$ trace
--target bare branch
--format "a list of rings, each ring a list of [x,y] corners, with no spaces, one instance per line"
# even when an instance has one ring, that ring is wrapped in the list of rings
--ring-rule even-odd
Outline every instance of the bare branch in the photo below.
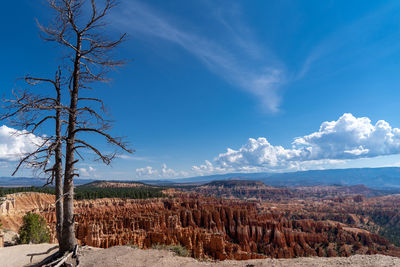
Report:
[[[23,79],[29,84],[31,85],[35,85],[40,82],[48,82],[54,85],[54,86],[56,85],[56,81],[54,81],[50,79],[37,78],[35,77],[25,76]]]
[[[98,149],[84,141],[79,139],[76,139],[76,142],[80,144],[82,144],[82,146],[76,146],[75,149],[76,150],[80,148],[88,148],[94,152],[99,158],[101,160],[108,166],[115,157],[115,154],[107,155],[103,155]]]
[[[133,150],[129,149],[122,141],[121,138],[115,138],[108,134],[98,129],[90,128],[79,128],[75,130],[75,133],[82,132],[89,132],[96,133],[105,137],[108,142],[113,144],[119,147],[129,153],[133,153]]]
[[[35,156],[39,158],[41,158],[36,155],[39,155],[44,152],[49,151],[49,148],[44,148],[49,140],[51,140],[51,138],[47,138],[41,143],[43,144],[38,145],[37,149],[34,152],[28,153],[20,160],[12,175],[13,176],[18,172],[19,168],[31,158]],[[34,161],[30,163],[34,165],[41,164],[41,162]]]

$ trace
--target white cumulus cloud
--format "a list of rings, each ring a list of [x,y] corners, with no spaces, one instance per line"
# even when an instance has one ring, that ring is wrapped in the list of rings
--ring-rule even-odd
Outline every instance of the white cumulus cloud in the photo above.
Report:
[[[310,159],[348,159],[364,157],[372,157],[396,154],[400,154],[400,129],[391,127],[387,121],[379,120],[373,125],[370,119],[366,117],[355,118],[351,113],[346,113],[336,121],[325,122],[321,124],[319,131],[303,137],[296,138],[293,143],[297,147],[307,148],[310,153],[306,156]]]
[[[24,154],[32,152],[40,145],[42,144],[43,140],[42,138],[26,132],[27,131],[20,131],[4,125],[0,127],[0,161],[16,161],[20,159]]]
[[[271,145],[264,136],[256,139],[249,138],[247,143],[238,150],[235,150],[228,148],[227,152],[219,154],[215,161],[220,166],[223,168],[241,169],[245,167],[260,167],[267,166],[271,168],[279,168],[286,167],[289,161],[299,157],[302,153],[302,150],[292,149],[285,149],[284,147]]]
[[[206,175],[212,173],[221,173],[225,172],[225,169],[214,165],[209,161],[205,159],[205,163],[201,165],[197,166],[192,166],[192,171],[193,171],[195,175]]]
[[[159,176],[159,172],[151,167],[152,166],[147,166],[145,167],[136,169],[136,173],[138,177],[157,177]]]
[[[247,142],[237,150],[228,148],[226,152],[219,154],[214,160],[214,164],[208,161],[204,164],[199,166],[193,166],[192,170],[198,173],[212,173],[226,171],[244,171],[289,170],[300,170],[330,164],[334,164],[353,159],[362,158],[368,158],[389,155],[400,154],[400,129],[391,127],[388,122],[381,120],[372,125],[370,118],[364,117],[358,118],[349,113],[345,113],[337,121],[327,121],[322,123],[318,131],[302,137],[295,138],[290,148],[285,148],[282,146],[270,144],[265,137],[253,138],[249,138]]]
[[[81,177],[98,177],[95,174],[96,169],[90,166],[87,168],[79,168],[79,173]]]

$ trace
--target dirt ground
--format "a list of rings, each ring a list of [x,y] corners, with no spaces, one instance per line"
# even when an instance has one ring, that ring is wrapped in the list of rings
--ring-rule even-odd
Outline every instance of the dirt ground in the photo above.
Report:
[[[50,255],[53,252],[57,251],[56,249],[52,250],[49,254],[46,254],[47,251],[52,248],[57,248],[57,244],[41,244],[37,245],[20,245],[0,248],[0,266],[5,267],[15,267],[26,266],[32,264],[30,260],[33,254],[32,263],[38,262]]]
[[[183,266],[192,267],[203,266],[224,267],[232,266],[249,267],[267,266],[280,267],[289,266],[298,267],[345,266],[368,267],[379,267],[400,266],[400,258],[396,258],[382,255],[357,255],[346,258],[341,257],[333,258],[309,257],[305,258],[285,259],[270,259],[258,260],[236,261],[223,261],[219,262],[205,261],[198,261],[192,258],[186,257],[177,257],[173,252],[162,250],[142,250],[133,248],[126,246],[121,247],[114,247],[107,249],[101,249],[86,247],[80,250],[80,266],[85,267],[106,267],[113,266],[117,267],[122,266],[142,267],[146,266],[163,267],[185,267]],[[9,267],[28,266],[41,260],[57,250],[52,250],[49,254],[45,254],[48,250],[56,246],[53,244],[41,244],[37,245],[22,245],[0,248],[0,266]],[[30,261],[32,254],[36,254],[33,258],[32,262]]]

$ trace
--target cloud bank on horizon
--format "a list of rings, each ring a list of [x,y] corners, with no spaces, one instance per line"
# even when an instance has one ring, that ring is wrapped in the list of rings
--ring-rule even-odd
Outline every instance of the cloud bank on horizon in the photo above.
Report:
[[[393,128],[387,121],[379,120],[374,125],[368,117],[356,117],[350,113],[345,113],[337,121],[326,121],[321,124],[319,130],[304,136],[294,138],[290,148],[270,144],[266,137],[249,138],[247,142],[238,149],[228,148],[226,152],[219,154],[213,161],[205,160],[204,164],[193,166],[190,172],[173,170],[163,163],[159,169],[149,166],[136,169],[136,178],[171,178],[234,172],[284,171],[295,170],[304,170],[318,168],[324,165],[342,163],[350,160],[400,154],[400,128]],[[42,139],[37,136],[13,129],[3,125],[0,129],[0,162],[10,162],[19,160],[22,155],[35,149]],[[96,168],[79,168],[83,176],[90,176],[95,175]]]
[[[327,121],[322,123],[318,131],[302,137],[294,138],[291,148],[285,148],[282,146],[270,144],[266,137],[251,138],[237,150],[228,148],[226,152],[218,155],[212,163],[206,159],[205,164],[198,166],[193,166],[192,169],[195,173],[201,174],[220,173],[236,171],[246,172],[253,171],[270,171],[303,170],[317,167],[323,164],[339,163],[348,160],[400,154],[400,129],[391,127],[389,123],[383,120],[379,120],[373,125],[368,117],[362,117],[358,118],[349,113],[345,113],[337,121]]]

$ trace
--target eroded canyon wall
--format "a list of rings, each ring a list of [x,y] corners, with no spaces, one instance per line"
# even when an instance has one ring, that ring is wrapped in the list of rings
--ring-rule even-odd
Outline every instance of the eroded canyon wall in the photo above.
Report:
[[[3,229],[11,230],[17,233],[22,223],[22,218],[26,213],[31,211],[34,212],[41,213],[42,211],[52,209],[54,206],[55,197],[52,195],[40,193],[28,192],[18,193],[8,195],[0,199],[0,221],[3,225]]]
[[[400,255],[398,248],[392,246],[384,238],[366,231],[349,227],[345,224],[331,221],[316,221],[308,219],[296,220],[290,220],[281,214],[266,210],[260,202],[245,202],[237,200],[225,200],[198,196],[192,196],[166,199],[138,200],[105,199],[97,200],[79,201],[76,205],[76,234],[81,244],[106,248],[111,246],[131,244],[144,248],[149,248],[157,244],[180,244],[188,249],[197,258],[209,257],[220,260],[229,259],[244,259],[268,257],[287,258],[306,256],[347,256],[358,253],[367,254],[382,253],[392,255]],[[55,225],[55,214],[51,210],[43,213],[54,231]]]
[[[394,197],[385,197],[357,202],[352,199],[326,200],[317,202],[297,201],[289,204],[270,203],[259,201],[245,201],[230,199],[222,199],[181,193],[172,198],[139,200],[127,199],[103,199],[76,201],[75,206],[76,234],[81,244],[105,248],[118,245],[135,245],[141,248],[149,248],[158,244],[179,244],[187,248],[193,256],[198,258],[231,259],[244,259],[270,257],[287,258],[305,256],[346,256],[354,254],[370,254],[379,253],[400,256],[399,249],[391,245],[386,239],[356,227],[361,222],[365,224],[368,217],[358,216],[352,207],[358,207],[367,210],[369,206],[373,207],[371,201],[380,203],[382,212],[386,210],[386,206],[393,202]],[[37,212],[45,216],[52,231],[52,241],[55,242],[55,229],[54,196],[35,193],[23,193],[7,197],[10,203],[4,206],[0,218],[4,226],[17,232],[24,214],[29,211]]]

